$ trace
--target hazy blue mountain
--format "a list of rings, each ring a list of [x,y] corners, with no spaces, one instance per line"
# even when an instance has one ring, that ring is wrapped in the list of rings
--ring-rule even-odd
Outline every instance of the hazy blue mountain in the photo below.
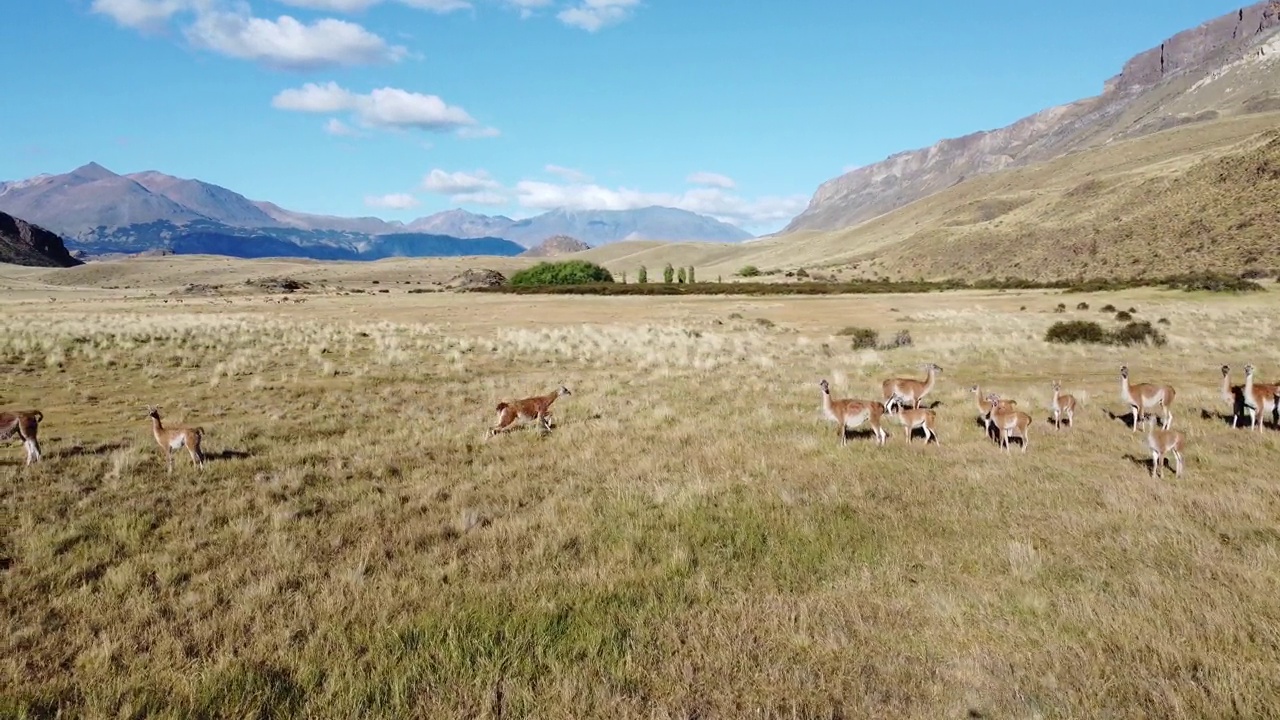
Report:
[[[503,237],[515,221],[503,215],[491,216],[473,213],[462,209],[453,209],[416,219],[407,224],[406,229],[414,231],[435,233],[460,237],[475,237],[494,236]]]
[[[528,247],[534,247],[548,238],[561,235],[571,236],[593,246],[626,240],[647,239],[651,240],[737,242],[751,238],[751,234],[735,226],[698,214],[674,208],[652,206],[631,210],[603,210],[581,211],[556,209],[531,218],[516,221],[504,216],[487,216],[460,210],[448,211],[412,221],[407,227],[414,229],[426,229],[460,237],[496,235]]]

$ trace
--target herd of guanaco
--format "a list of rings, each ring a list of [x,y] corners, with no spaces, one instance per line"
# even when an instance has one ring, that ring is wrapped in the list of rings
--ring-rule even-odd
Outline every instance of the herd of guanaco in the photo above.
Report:
[[[925,441],[939,443],[934,409],[921,407],[921,402],[935,387],[942,368],[933,362],[922,365],[926,378],[892,378],[882,381],[880,399],[833,399],[827,379],[820,380],[823,414],[837,425],[841,444],[848,444],[847,431],[868,424],[878,445],[884,445],[888,438],[882,422],[887,418],[901,425],[909,444],[916,430],[923,430]],[[1186,436],[1172,428],[1176,389],[1169,384],[1130,383],[1128,366],[1120,367],[1120,396],[1132,415],[1131,429],[1136,432],[1141,418],[1147,426],[1146,444],[1152,458],[1152,476],[1161,477],[1165,456],[1172,456],[1177,476],[1183,473]],[[1231,385],[1229,365],[1222,365],[1221,395],[1232,407],[1232,428],[1244,419],[1252,430],[1262,431],[1264,416],[1276,413],[1280,402],[1280,385],[1255,383],[1255,366],[1246,364],[1243,385]],[[1010,452],[1009,439],[1018,437],[1023,453],[1028,451],[1031,416],[1019,408],[1016,400],[1002,398],[996,393],[983,394],[978,384],[968,388],[975,398],[979,419],[989,436],[994,430],[1001,449]],[[563,383],[549,394],[498,402],[496,424],[488,429],[485,439],[514,428],[518,421],[533,421],[544,433],[552,431],[551,406],[560,396],[573,394]],[[165,427],[157,406],[147,406],[147,416],[151,421],[153,437],[164,455],[167,471],[172,474],[174,452],[185,448],[195,468],[203,470],[206,458],[200,446],[205,432],[201,426],[179,425]],[[39,426],[45,416],[37,409],[0,412],[0,441],[16,437],[25,445],[27,466],[40,461]],[[1061,381],[1054,379],[1050,407],[1054,428],[1059,431],[1064,423],[1073,428],[1079,404],[1075,397],[1062,391]],[[1159,413],[1159,427],[1153,418]]]
[[[882,446],[888,437],[881,423],[887,417],[902,425],[909,443],[916,428],[924,430],[926,445],[931,439],[937,442],[936,415],[932,409],[920,408],[921,400],[933,390],[942,368],[932,362],[921,366],[927,375],[923,380],[912,378],[891,378],[882,382],[880,399],[833,399],[827,379],[818,383],[822,393],[822,410],[827,419],[836,423],[842,444],[847,444],[847,431],[868,424],[877,444]],[[1131,383],[1127,365],[1120,368],[1120,396],[1130,412],[1132,430],[1136,433],[1140,419],[1147,425],[1146,444],[1152,459],[1151,476],[1162,477],[1165,458],[1172,457],[1175,474],[1181,475],[1184,469],[1185,433],[1172,429],[1175,388],[1169,384]],[[1244,385],[1232,386],[1229,378],[1230,366],[1222,366],[1222,396],[1232,407],[1232,426],[1236,427],[1243,418],[1252,430],[1262,430],[1264,416],[1276,414],[1280,401],[1280,385],[1254,383],[1255,368],[1250,364],[1245,366]],[[1029,448],[1028,431],[1032,423],[1031,415],[1019,409],[1017,400],[1001,398],[997,393],[983,394],[979,384],[968,389],[974,395],[979,421],[990,435],[994,430],[1001,448],[1009,453],[1009,438],[1018,437],[1023,453]],[[1052,380],[1051,421],[1057,431],[1063,426],[1074,427],[1079,403],[1075,397],[1063,391],[1061,382]],[[1160,417],[1159,424],[1154,421],[1157,413]]]

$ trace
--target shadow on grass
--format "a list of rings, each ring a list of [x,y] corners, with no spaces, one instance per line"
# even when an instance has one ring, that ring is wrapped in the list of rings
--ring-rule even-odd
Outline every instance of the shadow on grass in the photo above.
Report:
[[[94,445],[88,445],[78,444],[56,450],[50,454],[53,458],[66,459],[80,457],[104,456],[127,447],[131,444],[124,440],[116,440]]]

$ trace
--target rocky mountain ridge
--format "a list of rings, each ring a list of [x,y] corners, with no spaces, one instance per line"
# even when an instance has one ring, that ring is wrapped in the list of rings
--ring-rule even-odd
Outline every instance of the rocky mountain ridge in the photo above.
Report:
[[[71,255],[58,235],[22,219],[0,212],[0,262],[39,267],[71,267],[83,264],[80,260]]]
[[[826,182],[818,188],[806,209],[777,234],[808,230],[827,231],[853,226],[979,175],[1056,158],[1076,150],[1102,145],[1115,139],[1132,138],[1186,124],[1216,119],[1223,115],[1280,110],[1280,0],[1265,0],[1207,21],[1129,59],[1118,74],[1105,82],[1101,95],[1042,110],[1006,127],[943,140],[927,148],[901,152]]]

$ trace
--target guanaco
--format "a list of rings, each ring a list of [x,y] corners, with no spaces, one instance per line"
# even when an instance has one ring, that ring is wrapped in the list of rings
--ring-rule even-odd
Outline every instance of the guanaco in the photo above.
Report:
[[[7,440],[16,435],[22,441],[26,454],[25,465],[30,465],[41,460],[41,452],[38,440],[38,427],[43,418],[43,412],[33,409],[0,412],[0,440]]]
[[[1126,403],[1133,413],[1132,430],[1136,432],[1139,419],[1149,411],[1158,408],[1163,409],[1162,428],[1169,429],[1173,421],[1172,406],[1176,392],[1172,385],[1158,385],[1147,383],[1131,384],[1129,380],[1129,369],[1123,365],[1120,369],[1120,393],[1122,401]]]
[[[1055,429],[1060,429],[1062,420],[1065,418],[1070,427],[1074,427],[1074,415],[1077,405],[1077,401],[1072,395],[1061,392],[1061,382],[1055,379],[1052,384],[1053,394],[1051,406],[1053,413],[1055,425]]]
[[[1175,475],[1181,476],[1184,467],[1183,454],[1185,447],[1185,436],[1182,432],[1165,429],[1157,429],[1152,418],[1145,420],[1148,427],[1147,445],[1152,455],[1152,477],[1161,477],[1163,472],[1164,456],[1171,453],[1175,461]]]
[[[1230,367],[1224,364],[1221,368],[1222,379],[1221,384],[1221,394],[1223,401],[1229,404],[1231,408],[1231,423],[1233,428],[1237,427],[1239,419],[1243,412],[1245,403],[1243,386],[1231,386],[1229,375]]]
[[[936,443],[940,444],[936,429],[936,412],[930,409],[913,408],[909,409],[904,408],[906,399],[897,394],[892,394],[885,406],[885,412],[898,422],[903,425],[907,442],[911,442],[914,429],[919,428],[924,429],[926,446],[931,439]]]
[[[979,385],[972,385],[969,390],[974,394],[979,413],[979,418],[983,423],[989,434],[993,425],[990,415],[994,407],[989,400],[983,398]],[[1000,400],[1000,408],[1006,411],[1017,407],[1017,400]]]
[[[934,363],[926,363],[920,367],[927,373],[924,381],[908,378],[893,378],[882,381],[882,394],[883,400],[886,406],[894,395],[898,396],[902,403],[911,402],[913,409],[918,409],[921,401],[935,386],[937,374],[941,373],[943,369]]]
[[[163,425],[158,406],[147,406],[147,414],[152,422],[153,436],[166,458],[167,472],[171,474],[173,469],[173,454],[175,450],[186,447],[194,466],[201,470],[205,468],[205,457],[201,449],[201,443],[204,432],[203,427],[183,425],[167,428]]]
[[[992,414],[992,421],[999,431],[1000,442],[1001,446],[1006,452],[1010,452],[1009,445],[1009,439],[1012,434],[1021,438],[1022,444],[1022,452],[1027,452],[1029,444],[1028,432],[1031,422],[1031,417],[1027,413],[1014,409],[1004,410],[1000,408],[1000,399],[996,393],[988,394],[988,400],[994,407]]]
[[[551,428],[550,420],[552,403],[561,395],[572,395],[571,391],[562,384],[554,391],[546,395],[518,399],[510,402],[504,401],[500,402],[495,406],[498,414],[496,425],[489,429],[486,439],[506,430],[518,420],[536,420],[544,432],[549,432]]]
[[[1274,413],[1276,409],[1277,398],[1280,394],[1280,387],[1272,384],[1258,384],[1254,382],[1255,368],[1251,363],[1244,366],[1245,376],[1245,383],[1242,389],[1243,407],[1243,414],[1248,417],[1252,429],[1261,431],[1263,427],[1263,416],[1267,413]]]
[[[818,382],[823,394],[822,405],[825,416],[837,424],[841,444],[845,446],[848,442],[847,430],[856,428],[864,423],[868,423],[875,437],[877,444],[883,445],[888,436],[881,423],[885,408],[881,402],[857,399],[833,399],[826,378]]]

